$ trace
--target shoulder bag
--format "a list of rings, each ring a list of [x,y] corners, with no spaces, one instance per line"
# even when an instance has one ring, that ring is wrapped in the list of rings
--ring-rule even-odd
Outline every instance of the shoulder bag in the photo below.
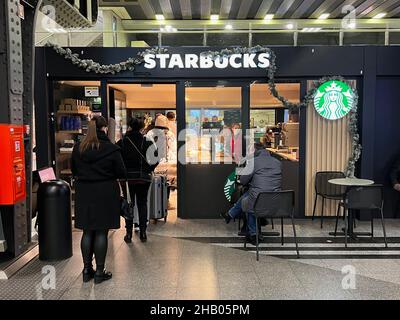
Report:
[[[125,181],[126,191],[127,196],[126,199],[123,195],[123,194],[121,186],[120,185],[121,191],[120,204],[121,208],[120,211],[120,215],[127,220],[133,220],[134,218],[134,206],[131,199],[129,188],[127,180]]]
[[[151,173],[149,173],[143,172],[143,160],[147,161],[140,150],[138,148],[132,141],[129,137],[126,137],[130,143],[140,155],[140,171],[129,171],[128,174],[128,180],[132,183],[145,183],[150,182],[152,181],[152,177]],[[144,139],[142,141],[141,148],[143,151],[143,147]]]

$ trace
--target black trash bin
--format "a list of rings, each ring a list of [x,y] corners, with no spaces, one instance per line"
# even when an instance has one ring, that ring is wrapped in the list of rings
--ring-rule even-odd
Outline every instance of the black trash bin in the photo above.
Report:
[[[72,256],[72,234],[71,211],[71,192],[69,184],[62,180],[51,180],[41,184],[38,191],[38,220],[39,252],[39,259],[46,261],[54,261],[67,259]]]

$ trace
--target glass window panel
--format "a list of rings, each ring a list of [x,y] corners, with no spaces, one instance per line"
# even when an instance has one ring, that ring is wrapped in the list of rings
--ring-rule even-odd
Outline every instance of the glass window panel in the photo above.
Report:
[[[241,87],[190,87],[186,89],[186,153],[186,162],[191,163],[232,163],[239,160],[242,152],[241,115]]]
[[[256,83],[251,85],[250,90],[250,127],[253,131],[253,135],[254,141],[264,143],[267,147],[278,148],[284,148],[286,145],[288,149],[298,148],[298,143],[293,143],[293,141],[298,141],[298,125],[299,119],[298,114],[294,113],[289,114],[288,110],[284,110],[280,101],[273,97],[269,90],[268,84],[263,83]],[[300,83],[281,83],[275,85],[279,93],[291,102],[296,103],[300,101]],[[287,123],[292,123],[289,125],[284,125]],[[290,127],[290,131],[286,129]]]
[[[158,46],[158,34],[156,33],[141,33],[143,34],[137,33],[139,34],[134,34],[136,35],[129,40],[134,41],[143,41],[149,46]]]
[[[210,46],[245,46],[247,47],[249,43],[249,37],[248,33],[210,33],[208,34],[207,35],[207,45]]]
[[[298,45],[339,45],[339,33],[325,32],[309,33],[301,32],[299,33],[298,34]]]
[[[163,33],[162,36],[162,45],[165,46],[202,46],[203,44],[203,33],[173,33],[171,34],[167,33]]]
[[[390,44],[399,45],[400,43],[400,32],[390,32],[389,37]]]
[[[252,36],[252,46],[261,45],[271,46],[276,45],[287,45],[292,46],[294,43],[294,38],[293,33],[253,33]]]
[[[379,33],[380,32],[345,32],[343,41],[344,45],[367,45],[365,44],[374,45],[384,45],[385,41],[385,36],[383,32]]]

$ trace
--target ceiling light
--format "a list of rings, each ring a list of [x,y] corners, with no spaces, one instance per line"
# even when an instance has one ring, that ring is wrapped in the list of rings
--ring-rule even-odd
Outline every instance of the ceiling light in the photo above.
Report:
[[[210,20],[212,21],[216,21],[219,20],[219,15],[217,14],[213,14],[210,16]]]
[[[234,27],[230,24],[227,24],[225,27],[225,29],[230,30],[234,29],[232,28]]]
[[[323,29],[319,27],[316,28],[304,28],[300,31],[305,32],[317,32]]]
[[[291,22],[290,24],[287,24],[286,28],[287,26],[287,29],[291,30],[295,27],[294,26]]]
[[[264,20],[272,20],[274,16],[274,14],[266,14],[264,18]]]
[[[329,18],[330,14],[328,13],[323,13],[325,14],[321,14],[318,19],[320,20],[324,20],[328,18]]]
[[[172,32],[177,32],[178,31],[177,28],[172,28]]]
[[[380,19],[386,16],[387,13],[380,13],[376,15],[372,18],[375,19]]]
[[[163,21],[161,20],[165,20],[165,19],[164,15],[160,14],[156,14],[155,16],[156,20]]]
[[[161,27],[160,30],[161,32],[165,32],[165,28]]]
[[[172,26],[168,25],[166,27],[165,25],[165,30],[169,32],[171,32],[173,30]]]
[[[348,30],[349,29],[355,29],[356,27],[356,23],[354,22],[350,23],[347,25]]]

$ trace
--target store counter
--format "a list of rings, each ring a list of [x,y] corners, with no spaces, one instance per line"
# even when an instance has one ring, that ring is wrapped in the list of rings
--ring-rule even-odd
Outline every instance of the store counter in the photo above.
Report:
[[[299,159],[297,159],[296,154],[292,152],[292,150],[290,147],[289,150],[285,149],[280,150],[272,148],[267,148],[267,149],[270,153],[278,158],[295,162],[299,162]]]

